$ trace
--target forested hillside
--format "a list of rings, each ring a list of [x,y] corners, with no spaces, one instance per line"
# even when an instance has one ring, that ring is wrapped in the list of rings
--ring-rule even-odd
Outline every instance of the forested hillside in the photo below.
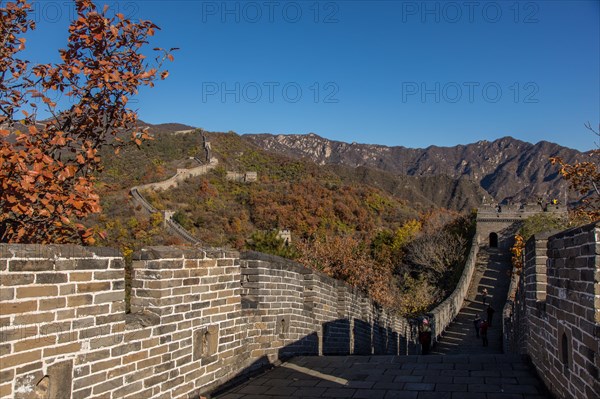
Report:
[[[157,209],[175,211],[174,219],[208,246],[258,250],[291,258],[366,290],[381,303],[396,307],[405,313],[422,311],[443,298],[451,289],[460,272],[470,233],[471,220],[455,211],[474,208],[484,193],[467,180],[457,182],[445,176],[424,178],[401,176],[365,167],[356,168],[338,165],[322,166],[308,160],[296,159],[263,150],[235,133],[204,133],[212,145],[212,156],[219,160],[219,166],[207,175],[188,179],[176,188],[158,192],[150,191],[142,193]],[[183,125],[167,124],[149,127],[155,140],[146,142],[138,149],[130,148],[117,155],[106,151],[106,166],[98,178],[104,213],[90,221],[100,238],[99,244],[120,247],[125,254],[146,245],[182,244],[180,240],[164,229],[161,214],[148,215],[141,207],[132,206],[129,189],[134,186],[163,180],[173,175],[177,169],[195,167],[204,156],[201,133]],[[227,172],[248,172],[257,172],[257,182],[234,181],[227,179]],[[291,230],[292,242],[287,244],[277,236],[281,229]],[[430,243],[445,242],[444,253],[433,250]],[[456,210],[444,211],[445,206]]]

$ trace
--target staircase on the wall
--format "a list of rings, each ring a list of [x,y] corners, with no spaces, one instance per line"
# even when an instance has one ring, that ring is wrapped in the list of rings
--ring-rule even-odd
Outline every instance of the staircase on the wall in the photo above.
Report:
[[[443,354],[503,354],[502,341],[502,310],[506,301],[508,290],[510,284],[511,262],[510,256],[507,251],[496,248],[482,247],[478,253],[476,269],[472,278],[467,297],[460,312],[446,330],[433,349],[432,353]],[[492,321],[492,327],[488,329],[488,346],[484,347],[481,339],[476,338],[475,328],[473,322],[478,314],[481,319],[487,319],[487,306],[490,302],[495,311]],[[482,292],[485,287],[489,291],[485,306],[483,303]]]

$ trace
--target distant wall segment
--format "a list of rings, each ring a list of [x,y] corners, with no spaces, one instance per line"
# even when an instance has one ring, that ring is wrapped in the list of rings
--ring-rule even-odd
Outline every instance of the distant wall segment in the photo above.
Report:
[[[482,245],[486,245],[503,249],[509,249],[514,243],[514,237],[526,218],[542,213],[546,213],[556,215],[566,215],[567,211],[566,207],[559,205],[547,205],[545,212],[540,205],[534,204],[523,204],[521,205],[483,206],[478,209],[477,216],[477,236],[478,240]]]
[[[130,189],[130,194],[133,200],[149,213],[152,214],[160,211],[155,208],[141,195],[141,191],[148,190],[165,190],[176,187],[182,182],[191,177],[200,176],[206,174],[217,167],[218,163],[218,158],[211,158],[208,164],[188,169],[178,169],[176,174],[170,178],[160,182],[146,184],[139,186],[135,186]],[[200,244],[200,241],[191,234],[172,218],[174,212],[166,210],[163,214],[165,227],[169,228],[172,233],[176,234],[184,240],[192,244]],[[193,158],[200,162],[198,158]]]

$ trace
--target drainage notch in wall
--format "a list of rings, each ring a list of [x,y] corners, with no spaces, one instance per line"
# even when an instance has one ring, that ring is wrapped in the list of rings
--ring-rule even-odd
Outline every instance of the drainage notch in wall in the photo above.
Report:
[[[210,325],[198,329],[193,332],[193,360],[196,361],[203,359],[204,360],[211,361],[211,357],[217,353],[218,345],[218,325]],[[216,358],[212,360],[216,360]]]
[[[560,324],[557,326],[558,328],[559,358],[563,366],[563,372],[568,373],[573,364],[572,345],[572,335],[570,330],[564,324]]]
[[[275,332],[281,338],[285,338],[285,336],[289,333],[290,321],[290,316],[288,315],[281,315],[276,319],[276,323]]]
[[[32,373],[18,377],[15,382],[15,388],[14,399],[62,399],[71,397],[73,373],[73,364],[72,360],[67,360],[48,365],[45,375],[41,369]]]
[[[36,384],[35,391],[37,398],[42,399],[48,399],[49,397],[49,389],[50,379],[48,375],[46,375]]]

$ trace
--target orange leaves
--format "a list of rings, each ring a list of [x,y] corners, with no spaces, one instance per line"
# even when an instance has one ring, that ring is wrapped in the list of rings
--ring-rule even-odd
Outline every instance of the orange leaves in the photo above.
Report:
[[[9,204],[14,204],[18,203],[18,202],[17,198],[13,195],[9,195],[5,197],[7,198],[6,199]]]
[[[330,236],[310,241],[301,242],[297,245],[301,255],[299,261],[304,264],[337,279],[341,279],[358,288],[365,291],[380,304],[388,306],[392,305],[394,301],[392,282],[392,268],[375,263],[369,256],[365,246],[361,241],[350,236]]]
[[[82,201],[72,200],[71,203],[75,209],[80,210],[84,207],[84,201]]]
[[[515,234],[515,243],[511,249],[512,257],[512,261],[514,272],[518,274],[521,272],[523,265],[523,257],[525,246],[525,242],[523,236],[519,234]]]
[[[59,181],[64,181],[71,178],[75,175],[76,170],[75,166],[71,165],[69,165],[59,172],[57,177]]]
[[[100,13],[91,0],[77,0],[76,5],[77,15],[69,27],[69,40],[57,64],[30,65],[14,56],[25,47],[23,34],[36,25],[29,19],[30,5],[21,1],[0,4],[0,12],[5,40],[0,48],[0,69],[9,72],[0,79],[0,92],[6,93],[0,122],[12,127],[0,129],[0,204],[9,209],[0,216],[0,240],[11,242],[36,242],[41,243],[78,241],[90,244],[94,243],[93,232],[81,225],[75,225],[74,221],[100,211],[99,198],[95,191],[93,175],[101,169],[100,149],[109,142],[118,148],[128,143],[121,139],[135,130],[137,115],[126,108],[128,96],[137,93],[140,86],[149,85],[160,76],[166,78],[159,63],[155,68],[145,62],[140,50],[157,27],[147,21],[132,22],[119,13],[113,18],[107,17],[108,8],[104,7]],[[37,123],[36,113],[26,111],[38,107],[55,117],[43,123]],[[63,109],[55,102],[55,91],[69,96],[69,105]],[[131,138],[138,146],[149,137],[145,132]],[[20,122],[14,117],[20,110],[24,116],[21,132],[18,128]],[[36,76],[35,82],[25,76]]]
[[[583,222],[595,221],[600,219],[600,163],[599,165],[600,150],[596,149],[587,154],[591,160],[587,161],[579,161],[569,164],[559,157],[554,157],[550,158],[551,165],[559,165],[559,172],[569,183],[569,187],[579,195],[578,204],[575,210],[575,217]],[[591,131],[596,135],[600,137],[600,133],[592,128],[590,124],[586,124],[586,128]]]
[[[62,135],[58,135],[54,137],[50,142],[51,145],[60,146],[64,146],[67,142],[67,141]]]

